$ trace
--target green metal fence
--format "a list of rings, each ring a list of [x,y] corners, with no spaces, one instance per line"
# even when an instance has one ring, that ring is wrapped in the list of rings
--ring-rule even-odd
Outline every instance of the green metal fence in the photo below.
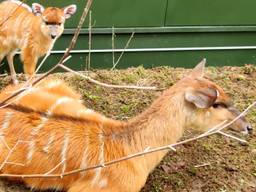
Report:
[[[93,25],[92,36],[91,63],[91,68],[109,68],[113,66],[112,53],[114,50],[116,59],[124,50],[124,54],[116,68],[123,68],[141,65],[145,67],[153,67],[163,65],[167,65],[177,67],[190,67],[195,65],[201,58],[207,58],[209,65],[217,66],[228,65],[242,65],[246,63],[256,63],[256,16],[254,10],[256,6],[255,0],[189,0],[110,0],[106,1],[100,0],[94,0],[92,10],[92,21]],[[53,54],[48,60],[43,70],[45,70],[55,64],[68,45],[76,27],[86,2],[85,0],[57,0],[53,1],[45,0],[36,1],[45,6],[57,6],[62,7],[74,3],[78,5],[78,13],[66,23],[66,29],[63,35],[57,42],[54,48]],[[88,20],[85,24],[76,46],[72,54],[72,59],[66,64],[76,70],[84,70],[86,66],[86,58],[88,55]],[[132,32],[136,32],[127,50],[123,49]],[[116,34],[115,41],[115,49],[113,50],[112,43],[112,26]],[[29,6],[34,1],[28,0]]]

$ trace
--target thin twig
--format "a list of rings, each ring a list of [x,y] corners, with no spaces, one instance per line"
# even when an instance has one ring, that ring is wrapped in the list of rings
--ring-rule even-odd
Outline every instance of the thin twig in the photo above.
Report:
[[[90,10],[89,17],[89,30],[88,28],[89,32],[89,36],[88,47],[89,50],[88,55],[88,66],[87,71],[91,70],[90,69],[91,63],[91,55],[92,41],[92,13]]]
[[[10,162],[6,162],[6,164],[15,165],[19,166],[23,166],[24,168],[25,164],[21,163]]]
[[[48,57],[51,55],[51,51],[53,48],[55,44],[56,40],[55,38],[51,45],[47,52],[47,53],[41,62],[38,66],[36,70],[33,74],[32,77],[36,76],[34,75],[37,74],[40,69],[43,65]]]
[[[52,169],[44,174],[44,175],[48,175],[55,171],[56,169],[66,161],[66,159],[64,159]]]
[[[60,60],[59,63],[62,64],[63,60],[67,57],[69,56],[71,50],[74,49],[75,45],[82,28],[84,22],[86,17],[87,16],[91,6],[93,0],[88,0],[83,12],[82,16],[81,17],[77,28],[76,29],[75,33],[73,37],[67,50],[63,56]]]
[[[29,87],[33,87],[31,85],[33,79],[43,65],[48,57],[50,56],[51,52],[52,49],[56,41],[56,38],[52,43],[51,47],[49,49],[43,59],[38,66],[36,70],[29,78],[19,90],[23,90],[23,88],[25,92]],[[9,104],[0,107],[1,108],[5,107],[11,104],[12,103],[7,103]]]
[[[0,77],[5,77],[9,75],[6,73],[4,74],[0,74]]]
[[[134,36],[135,32],[133,32],[130,37],[125,46],[122,52],[115,63],[114,64],[112,68],[110,69],[113,70],[114,70],[120,61],[124,54],[126,50],[129,46],[130,43]]]
[[[172,146],[171,145],[167,146],[170,147],[168,148],[176,152],[177,150]]]
[[[65,70],[72,73],[84,78],[90,82],[95,83],[93,84],[99,85],[104,87],[113,88],[132,89],[149,90],[159,90],[155,87],[144,87],[136,86],[130,85],[132,86],[126,85],[115,85],[103,83],[93,79],[91,77],[84,75],[69,68],[68,67],[61,64],[59,66]]]
[[[88,74],[89,76],[88,67],[88,54],[85,58],[85,70]]]
[[[17,141],[16,143],[11,149],[8,153],[5,159],[1,165],[0,168],[1,171],[3,168],[7,163],[10,157],[16,148],[19,143],[21,143],[21,141]]]
[[[7,149],[10,151],[11,149],[4,138],[4,137],[0,135],[0,139]]]
[[[218,133],[225,136],[233,139],[243,143],[247,143],[248,142],[244,140],[234,136],[226,133],[222,131],[218,131],[217,133]]]
[[[252,108],[256,106],[256,101],[251,104],[241,113],[235,118],[233,120],[226,124],[226,127],[230,127],[229,126],[231,125],[240,118],[246,115],[248,111]],[[218,131],[220,131],[224,129],[225,127],[223,128],[219,128]]]
[[[115,36],[114,25],[112,28],[112,65],[114,68],[115,62]]]
[[[2,101],[3,105],[0,106],[0,109],[4,108],[16,102],[17,101],[18,101],[30,91],[32,87],[25,84],[24,84],[22,88],[18,90],[20,91],[16,92],[15,92],[10,96],[15,95],[17,94],[17,97],[11,97],[14,98],[14,99],[7,103],[3,103]],[[21,94],[18,94],[19,92]]]
[[[224,126],[226,122],[227,124],[227,120],[224,120],[224,121],[216,126],[215,126],[204,133],[201,135],[206,135],[212,132],[216,132],[215,131],[220,129],[221,127],[222,129],[223,124]]]
[[[200,165],[196,165],[193,167],[198,168],[208,166],[212,165],[210,164],[212,163],[205,163]]]
[[[0,68],[6,64],[4,63],[0,63]],[[0,61],[1,61],[1,60],[0,59]]]

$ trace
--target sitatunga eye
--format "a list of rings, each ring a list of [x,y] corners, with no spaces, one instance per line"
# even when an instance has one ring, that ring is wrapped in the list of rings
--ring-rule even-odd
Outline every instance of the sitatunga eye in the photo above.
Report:
[[[227,105],[223,103],[215,103],[211,106],[214,108],[227,108]]]

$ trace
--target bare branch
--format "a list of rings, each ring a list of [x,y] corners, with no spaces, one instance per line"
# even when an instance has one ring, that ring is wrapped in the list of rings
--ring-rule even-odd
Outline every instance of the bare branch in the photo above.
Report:
[[[5,77],[9,75],[6,73],[4,74],[0,74],[0,77]]]
[[[112,66],[111,70],[114,70],[116,66],[117,66],[124,54],[126,50],[129,46],[130,43],[134,36],[135,32],[134,31],[131,35],[124,48],[117,61],[115,62],[114,63],[113,68]]]
[[[1,165],[0,168],[1,171],[6,164],[10,164],[10,162],[8,162],[9,159],[12,154],[18,145],[18,144],[23,143],[25,142],[23,141],[17,141],[16,143],[11,149],[7,155],[5,159]]]
[[[240,118],[246,115],[250,109],[256,106],[256,101],[251,104],[241,113],[235,118],[233,120],[226,124],[226,127],[222,127],[217,130],[220,131],[227,127],[229,127],[231,125]]]
[[[31,86],[24,84],[22,88],[18,89],[20,90],[14,92],[10,97],[13,95],[16,95],[17,93],[17,97],[11,97],[14,98],[14,99],[7,103],[1,102],[3,103],[0,103],[4,105],[0,105],[0,109],[4,108],[14,103],[19,100],[24,96],[30,91],[30,88],[33,88]],[[9,98],[8,96],[7,100]]]
[[[177,150],[173,147],[171,145],[167,146],[170,147],[168,148],[176,152]]]
[[[247,143],[248,142],[244,140],[239,138],[232,135],[230,135],[221,131],[216,132],[218,133],[225,136],[233,139],[243,143]]]
[[[212,165],[210,164],[212,163],[205,163],[200,165],[196,165],[193,167],[198,168],[208,166]]]
[[[0,135],[0,139],[7,149],[10,151],[11,149],[4,138],[4,137]]]
[[[67,160],[65,159],[64,159],[52,169],[44,174],[44,175],[48,175],[52,173],[53,172]]]
[[[77,28],[76,29],[75,33],[72,39],[68,49],[67,50],[59,62],[61,65],[63,61],[66,57],[70,56],[69,55],[71,50],[74,49],[75,45],[81,30],[86,17],[87,16],[91,6],[93,0],[88,0],[83,12],[82,16],[81,17]]]
[[[89,30],[88,28],[89,32],[89,36],[88,47],[89,50],[88,55],[88,66],[87,71],[91,70],[90,69],[91,63],[91,55],[92,41],[92,13],[90,10],[89,17]]]
[[[37,74],[40,69],[43,65],[46,60],[50,55],[51,54],[51,50],[52,50],[55,44],[56,40],[57,39],[54,39],[48,51],[47,52],[47,53],[41,62],[38,66],[35,72],[33,73],[32,77],[36,76],[34,75]]]
[[[19,166],[23,166],[24,168],[25,164],[13,162],[6,162],[6,164],[15,165]]]
[[[90,82],[91,82],[98,85],[105,87],[112,88],[132,89],[149,90],[159,90],[155,87],[145,87],[124,85],[113,85],[100,82],[91,78],[91,77],[84,75],[69,68],[61,64],[59,66],[65,70],[77,75],[84,78]]]
[[[203,134],[201,135],[208,135],[210,133],[215,132],[221,128],[222,128],[222,126],[228,121],[226,120],[225,120],[219,124],[216,126],[215,126],[207,131]]]
[[[114,25],[112,28],[112,66],[115,66],[115,36]]]

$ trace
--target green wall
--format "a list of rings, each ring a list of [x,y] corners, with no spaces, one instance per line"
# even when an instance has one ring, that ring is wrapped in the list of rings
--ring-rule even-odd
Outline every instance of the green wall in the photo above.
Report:
[[[94,0],[92,8],[93,13],[94,27],[99,28],[108,28],[113,26],[118,27],[153,27],[176,26],[192,26],[215,25],[254,25],[256,20],[255,11],[256,4],[255,0],[179,0],[110,0],[106,1],[102,0]],[[67,22],[67,28],[74,28],[79,20],[79,16],[81,15],[86,2],[85,0],[57,0],[53,1],[47,0],[34,1],[28,0],[29,6],[33,2],[38,2],[45,6],[53,6],[64,7],[70,4],[78,4],[78,11],[75,18],[72,18],[72,21]]]
[[[254,25],[256,21],[255,8],[256,4],[256,0],[168,0],[168,4],[166,22],[166,26],[170,26],[177,25],[181,26],[188,25],[194,25],[198,26],[207,25]]]
[[[112,27],[115,27],[115,55],[116,59],[124,47],[132,32],[136,33],[131,42],[129,47],[120,61],[117,68],[123,68],[142,65],[146,67],[153,67],[163,65],[167,65],[177,67],[191,67],[202,58],[207,58],[209,65],[217,66],[228,65],[242,65],[245,63],[256,63],[256,15],[254,11],[256,4],[256,0],[145,0],[94,0],[92,10],[92,21],[93,25],[92,38],[92,43],[91,68],[108,68],[112,67]],[[62,7],[72,4],[78,4],[78,13],[66,22],[66,29],[63,35],[57,42],[54,48],[58,53],[53,54],[47,61],[43,71],[55,64],[57,60],[68,45],[76,27],[86,2],[85,0],[58,0],[52,1],[47,0],[35,1],[47,6],[57,6]],[[88,18],[87,18],[71,59],[68,65],[77,70],[85,70],[86,56],[88,56]],[[29,0],[28,3],[34,2]]]

